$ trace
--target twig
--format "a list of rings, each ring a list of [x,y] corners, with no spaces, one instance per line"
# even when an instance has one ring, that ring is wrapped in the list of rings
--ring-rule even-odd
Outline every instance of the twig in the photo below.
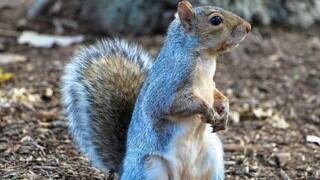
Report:
[[[256,147],[251,145],[247,145],[235,144],[225,144],[224,146],[224,150],[228,152],[243,151],[245,152],[250,151],[248,152],[258,151],[262,148],[258,147]]]
[[[51,166],[34,166],[31,168],[36,169],[40,169],[49,170],[53,170],[57,169],[57,167]]]

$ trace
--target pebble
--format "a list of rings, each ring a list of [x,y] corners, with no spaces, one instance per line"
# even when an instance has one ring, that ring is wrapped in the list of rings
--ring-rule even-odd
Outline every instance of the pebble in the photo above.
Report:
[[[320,179],[320,170],[317,170],[315,173],[315,177],[316,179]]]
[[[240,173],[243,174],[249,174],[250,169],[249,166],[245,166],[241,168]]]
[[[5,151],[8,147],[5,143],[0,143],[0,152]]]
[[[239,124],[240,120],[240,113],[235,111],[231,111],[230,113],[229,111],[229,116],[231,120],[234,124]]]
[[[281,179],[284,180],[291,180],[291,179],[285,171],[281,169],[280,171]]]
[[[275,155],[278,163],[281,167],[287,164],[288,160],[289,162],[291,158],[291,154],[286,152],[278,152],[280,153],[276,153]]]

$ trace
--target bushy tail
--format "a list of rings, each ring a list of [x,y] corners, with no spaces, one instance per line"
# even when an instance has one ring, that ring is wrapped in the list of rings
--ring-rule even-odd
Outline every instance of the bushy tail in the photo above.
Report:
[[[83,48],[79,54],[73,57],[71,61],[66,67],[62,80],[62,88],[63,102],[69,122],[69,130],[74,140],[82,152],[90,159],[94,166],[103,171],[119,171],[124,157],[127,131],[136,99],[146,76],[153,63],[149,55],[138,46],[129,44],[122,40],[104,40],[91,47]]]

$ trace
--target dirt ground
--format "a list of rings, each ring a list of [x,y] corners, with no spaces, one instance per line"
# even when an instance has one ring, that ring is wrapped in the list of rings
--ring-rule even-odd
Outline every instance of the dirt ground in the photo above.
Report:
[[[320,146],[306,141],[306,137],[312,135],[320,137],[320,27],[315,27],[303,30],[291,30],[283,28],[256,28],[240,47],[219,58],[217,72],[215,79],[218,88],[222,90],[230,99],[232,112],[228,130],[220,134],[225,146],[225,166],[227,179],[320,179]],[[70,56],[79,50],[80,45],[76,45],[66,48],[56,47],[48,49],[35,48],[27,45],[17,45],[17,32],[27,29],[39,31],[43,33],[53,33],[52,26],[42,22],[25,22],[24,16],[25,7],[17,4],[7,7],[2,7],[0,2],[0,53],[11,53],[18,54],[28,57],[26,61],[18,63],[0,64],[4,72],[14,73],[14,78],[8,81],[0,82],[0,179],[107,179],[106,175],[91,167],[86,158],[81,155],[68,136],[67,125],[60,102],[60,94],[59,89],[61,73]],[[155,56],[164,40],[162,36],[131,38],[130,39],[141,43]],[[83,44],[89,44],[99,37],[87,34],[88,40]],[[71,31],[66,34],[77,34],[77,31]]]

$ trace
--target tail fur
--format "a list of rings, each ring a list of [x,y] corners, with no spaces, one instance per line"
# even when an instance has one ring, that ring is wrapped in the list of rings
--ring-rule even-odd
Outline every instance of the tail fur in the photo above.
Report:
[[[72,58],[70,63],[66,67],[62,81],[62,90],[63,102],[69,122],[69,131],[74,140],[82,152],[90,159],[94,166],[103,171],[119,171],[124,157],[127,131],[136,99],[146,76],[153,63],[151,57],[137,45],[129,44],[122,40],[114,39],[116,40],[104,40],[93,46],[83,48],[80,53]]]

